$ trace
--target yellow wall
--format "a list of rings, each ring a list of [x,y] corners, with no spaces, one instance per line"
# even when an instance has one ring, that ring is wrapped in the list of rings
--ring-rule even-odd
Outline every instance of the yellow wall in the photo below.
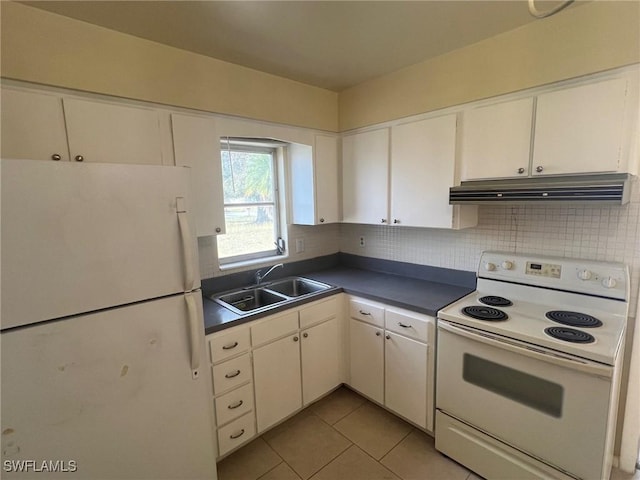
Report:
[[[142,39],[30,7],[2,0],[1,4],[1,73],[3,77],[55,86],[191,108],[299,126],[336,131],[338,118],[336,93]]]
[[[2,18],[1,57],[2,77],[68,88],[234,115],[255,119],[332,131],[347,130],[557,81],[640,62],[640,1],[594,1],[475,44],[350,88],[340,94],[117,32],[12,2],[0,1]]]
[[[477,100],[570,78],[640,62],[640,1],[594,1],[511,31],[472,45],[358,85],[340,93],[339,97],[340,127],[342,131]]]

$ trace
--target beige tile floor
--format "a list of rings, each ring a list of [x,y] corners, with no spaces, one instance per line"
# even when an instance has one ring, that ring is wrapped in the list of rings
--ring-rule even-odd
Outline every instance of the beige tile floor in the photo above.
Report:
[[[218,465],[219,480],[435,480],[481,480],[477,475],[435,451],[433,438],[348,389],[342,387],[282,424],[267,432],[224,459]],[[611,480],[640,480],[640,473],[633,476],[614,471]]]

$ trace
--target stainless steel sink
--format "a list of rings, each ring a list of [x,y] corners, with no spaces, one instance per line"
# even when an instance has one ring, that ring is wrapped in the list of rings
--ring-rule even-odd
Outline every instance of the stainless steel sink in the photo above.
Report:
[[[252,312],[262,309],[269,306],[281,303],[286,301],[288,298],[275,292],[269,291],[263,288],[254,288],[241,290],[221,295],[212,299],[218,303],[240,314]]]
[[[261,285],[256,285],[208,297],[218,304],[240,315],[248,315],[273,308],[289,302],[293,302],[300,299],[332,288],[330,285],[300,277],[292,277]]]
[[[283,294],[289,297],[297,297],[326,290],[331,286],[299,277],[292,278],[274,282],[266,286],[268,290]]]

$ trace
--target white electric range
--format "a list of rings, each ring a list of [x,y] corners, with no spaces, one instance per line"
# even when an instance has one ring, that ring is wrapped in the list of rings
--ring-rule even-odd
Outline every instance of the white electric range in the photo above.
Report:
[[[438,313],[438,347],[436,403],[436,448],[487,478],[532,477],[599,479],[608,477],[611,465],[622,356],[628,310],[629,274],[626,265],[565,258],[495,252],[484,252],[480,260],[476,291],[443,309]]]

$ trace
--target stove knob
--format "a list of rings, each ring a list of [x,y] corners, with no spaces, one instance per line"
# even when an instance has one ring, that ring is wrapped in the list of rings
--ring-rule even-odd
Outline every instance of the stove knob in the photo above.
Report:
[[[592,278],[592,272],[589,270],[586,269],[578,271],[578,278],[582,280],[588,280]]]
[[[617,284],[617,283],[616,279],[613,278],[609,276],[609,277],[604,278],[602,281],[602,285],[606,288],[614,288]]]
[[[503,269],[507,270],[511,270],[513,267],[513,263],[510,261],[503,261],[501,265]]]
[[[485,270],[490,271],[494,271],[496,268],[495,264],[490,262],[486,262],[484,266]]]

